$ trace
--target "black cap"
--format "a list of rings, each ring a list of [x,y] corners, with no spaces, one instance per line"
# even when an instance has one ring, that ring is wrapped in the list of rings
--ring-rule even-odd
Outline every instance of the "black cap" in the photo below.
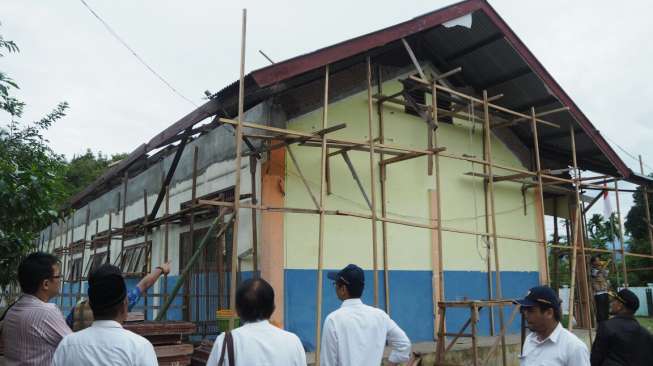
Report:
[[[638,310],[640,304],[637,295],[628,289],[621,289],[617,294],[611,293],[614,298],[623,303],[625,307],[635,312]]]
[[[554,307],[560,307],[561,302],[553,289],[547,286],[537,286],[530,289],[527,294],[523,299],[513,301],[523,307],[531,307],[540,305]]]
[[[340,281],[344,283],[350,289],[363,289],[365,280],[363,270],[358,266],[354,264],[350,264],[338,272],[328,272],[327,277],[332,280],[336,281]]]
[[[104,264],[91,272],[88,281],[88,293],[91,309],[95,311],[109,308],[116,305],[124,300],[126,296],[126,286],[120,270],[118,267],[108,264]]]

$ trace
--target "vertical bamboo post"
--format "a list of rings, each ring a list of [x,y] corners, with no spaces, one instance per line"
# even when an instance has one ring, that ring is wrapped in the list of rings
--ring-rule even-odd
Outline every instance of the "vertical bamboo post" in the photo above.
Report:
[[[258,249],[257,216],[257,209],[251,209],[252,242],[252,258],[253,274],[254,278],[259,278],[258,269]],[[249,162],[251,182],[251,201],[253,205],[257,205],[256,176],[257,162],[257,158],[254,156],[250,156],[250,162]]]
[[[242,139],[242,127],[244,111],[244,79],[245,61],[246,39],[246,21],[247,11],[243,8],[242,17],[241,42],[240,65],[239,93],[238,106],[238,123],[236,127],[235,140],[236,150],[235,167],[234,202],[233,211],[234,218],[233,224],[232,247],[230,289],[230,309],[235,313],[235,296],[237,283],[238,249],[238,238],[241,182]],[[228,323],[231,330],[234,326],[234,320],[232,317]]]
[[[64,307],[63,306],[64,297],[66,296],[65,288],[66,278],[66,273],[68,252],[67,248],[68,242],[68,233],[69,219],[64,217],[64,223],[65,227],[64,232],[62,235],[62,240],[65,236],[65,240],[62,243],[62,247],[63,269],[60,273],[62,277],[61,279],[62,287],[59,304],[60,308]]]
[[[122,204],[122,221],[121,226],[122,224],[121,244],[119,258],[119,263],[120,270],[124,272],[124,250],[126,234],[126,220],[127,198],[128,171],[125,171],[123,179]],[[147,216],[147,211],[144,215]]]
[[[195,242],[194,238],[195,232],[195,208],[197,196],[197,180],[198,170],[199,148],[196,144],[193,150],[192,180],[191,184],[190,225],[190,249],[189,253],[195,253]],[[195,294],[195,319],[198,323],[200,320],[200,287],[202,267],[203,261],[193,266],[195,269],[194,296]]]
[[[653,254],[653,234],[651,226],[651,219],[649,202],[648,195],[649,194],[647,184],[642,185],[642,190],[644,199],[645,209],[645,215],[647,223],[647,233],[648,237],[651,247],[651,254]],[[641,155],[638,156],[639,159],[640,171],[641,175],[645,175],[643,167],[643,161]]]
[[[477,333],[478,311],[478,308],[475,302],[471,302],[470,310],[471,312],[470,316],[471,320],[471,329],[472,335],[471,333],[472,345],[472,365],[477,366],[478,364],[478,356]]]
[[[78,301],[81,297],[82,287],[82,283],[85,255],[87,239],[88,229],[90,218],[90,203],[87,207],[86,216],[84,228],[84,233],[82,245],[82,254],[80,268],[79,283],[78,288],[78,292],[76,300]]]
[[[431,248],[432,254],[432,265],[433,269],[432,278],[432,290],[434,298],[434,333],[440,326],[444,332],[446,328],[444,322],[444,311],[440,318],[437,313],[439,310],[437,303],[444,300],[443,254],[442,253],[443,248],[442,235],[442,205],[441,201],[442,193],[442,186],[441,182],[439,153],[436,153],[434,158],[435,202],[435,210],[437,217],[437,223],[435,231],[436,244],[435,248]],[[431,94],[432,114],[433,120],[436,124],[438,119],[437,102],[437,90],[435,81],[431,81]],[[438,142],[438,130],[430,131],[433,135],[433,143],[435,148],[439,147]],[[442,324],[438,324],[441,319]]]
[[[106,263],[110,264],[111,262],[111,255],[112,235],[112,219],[113,213],[112,209],[109,209],[108,214],[109,215],[108,220],[108,225],[107,244],[107,248]]]
[[[620,207],[620,202],[619,193],[618,182],[619,181],[615,180],[614,185],[615,192],[617,213],[617,217],[619,222],[619,236],[621,251],[622,264],[622,268],[624,279],[624,287],[629,287],[628,281],[626,259],[624,243],[624,234],[623,236],[624,231],[621,214]]]
[[[384,274],[385,310],[388,315],[391,315],[390,296],[389,271],[387,222],[383,221],[381,222],[382,230],[382,251]],[[380,164],[379,178],[380,188],[381,212],[383,217],[387,217],[386,188],[386,172],[387,166],[384,164]],[[377,106],[378,127],[379,141],[382,145],[385,143],[383,112],[383,103],[379,102]],[[382,70],[380,65],[378,65],[376,78],[377,80],[377,91],[378,95],[383,95],[382,83],[383,83],[381,72]],[[379,157],[380,161],[384,161],[384,155],[382,151]]]
[[[371,191],[370,190],[371,210],[372,218],[371,222],[372,230],[372,240],[373,272],[374,294],[374,303],[375,307],[379,307],[378,260],[377,235],[377,221],[376,198],[376,178],[375,160],[374,135],[373,128],[372,81],[371,60],[369,56],[367,58],[367,85],[368,107],[368,129],[369,151],[369,156]]]
[[[492,253],[493,246],[491,244],[491,239],[489,235],[484,235],[487,244],[486,249],[486,256],[487,260],[486,264],[487,272],[487,280],[488,294],[490,301],[495,298],[493,291]],[[491,218],[488,188],[489,181],[485,178],[483,182],[484,212],[484,216],[485,232],[490,233],[491,231]],[[495,336],[495,310],[492,306],[488,308],[489,314],[490,335]],[[484,137],[482,142],[483,154],[483,161],[487,161],[486,141]],[[482,165],[484,175],[489,177],[488,167],[487,163]],[[470,103],[470,112],[475,111],[475,104],[472,100]]]
[[[168,217],[169,213],[169,200],[170,190],[169,186],[166,186],[165,207],[164,215],[166,219],[164,226],[164,262],[167,263],[169,259],[169,221]],[[163,294],[164,303],[168,302],[168,274],[164,273]]]
[[[553,258],[552,272],[553,278],[551,282],[553,286],[554,292],[558,293],[560,285],[559,266],[559,260],[558,256],[559,250],[555,248],[552,251],[552,260]],[[558,215],[557,211],[558,203],[557,197],[554,197],[553,200],[554,225],[553,242],[554,245],[559,245],[559,238]]]
[[[53,240],[54,240],[53,235],[53,224],[50,225],[50,226],[48,243],[46,252],[51,252],[52,248],[51,248]]]
[[[147,202],[147,190],[144,190],[143,197],[143,205],[144,211],[143,222],[145,249],[146,274],[149,274],[151,266],[151,246],[149,243],[149,233],[148,222],[149,214]],[[146,289],[142,295],[144,302],[144,319],[147,320],[148,316],[147,310],[148,310],[148,289]]]
[[[537,124],[535,112],[535,108],[531,106],[531,128],[533,136],[533,146],[535,158],[535,164],[537,176],[538,192],[538,198],[541,209],[541,213],[538,218],[540,222],[541,235],[542,239],[541,246],[541,254],[544,258],[544,277],[546,280],[546,285],[550,285],[550,279],[548,263],[547,246],[544,205],[544,200],[542,179],[541,164],[539,148],[539,142]]]
[[[570,275],[569,302],[568,307],[568,330],[573,331],[573,323],[572,319],[574,315],[574,310],[575,284],[577,260],[578,236],[580,222],[580,196],[578,190],[578,170],[575,149],[575,143],[573,125],[570,129],[570,134],[572,149],[572,160],[574,176],[573,175],[575,194],[576,198],[575,203],[574,218],[572,224],[572,229],[573,233],[572,238],[569,239],[573,246],[571,255],[570,266],[571,270]]]
[[[71,305],[73,296],[73,290],[72,286],[74,282],[74,275],[73,268],[75,259],[74,258],[74,254],[72,251],[72,244],[76,241],[74,240],[75,222],[75,218],[76,210],[72,209],[72,216],[71,220],[72,222],[70,232],[71,232],[70,236],[70,240],[68,244],[68,251],[69,255],[68,260],[69,283],[68,292],[68,304]]]
[[[496,276],[496,295],[498,299],[502,300],[501,275],[497,235],[495,209],[493,166],[491,139],[490,119],[488,98],[486,89],[483,93],[484,123],[484,132],[486,159],[488,168],[488,187],[491,221],[491,230]],[[502,364],[506,366],[506,346],[505,333],[501,333],[502,360]],[[504,322],[503,303],[499,303],[499,320],[501,329],[504,329]]]
[[[317,283],[316,306],[316,342],[315,365],[320,366],[320,360],[321,344],[320,340],[321,328],[322,304],[322,294],[324,243],[325,219],[324,207],[325,205],[325,192],[326,184],[325,180],[326,160],[326,134],[322,134],[321,137],[320,189],[319,237],[318,244]],[[325,68],[324,99],[322,121],[322,129],[326,129],[328,124],[328,110],[329,74],[329,65],[327,64]]]

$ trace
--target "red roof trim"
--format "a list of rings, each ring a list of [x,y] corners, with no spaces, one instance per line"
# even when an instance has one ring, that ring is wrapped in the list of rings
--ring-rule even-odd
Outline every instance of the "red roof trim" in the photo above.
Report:
[[[386,44],[433,27],[483,8],[487,4],[482,0],[469,0],[454,4],[427,14],[393,26],[349,40],[263,68],[250,73],[260,87],[264,87],[287,79],[360,53]]]

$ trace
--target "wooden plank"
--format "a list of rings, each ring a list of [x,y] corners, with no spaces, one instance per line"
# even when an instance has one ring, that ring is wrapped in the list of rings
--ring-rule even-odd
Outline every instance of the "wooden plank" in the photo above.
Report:
[[[369,198],[355,169],[347,153],[348,152],[343,152],[341,155],[346,163],[347,166],[351,174],[368,206],[371,210],[372,206],[372,203]]]
[[[196,333],[196,326],[194,322],[180,321],[143,321],[145,322],[127,323],[123,323],[123,328],[145,337],[146,336],[171,335],[186,335]]]
[[[176,344],[172,345],[163,345],[155,346],[154,348],[157,358],[163,358],[181,356],[191,355],[194,349],[192,344]]]

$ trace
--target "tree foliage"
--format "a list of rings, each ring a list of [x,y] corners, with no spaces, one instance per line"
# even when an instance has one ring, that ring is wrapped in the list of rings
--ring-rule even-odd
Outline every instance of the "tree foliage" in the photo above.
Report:
[[[25,103],[12,96],[12,91],[18,88],[17,83],[0,71],[0,109],[5,113],[0,113],[0,288],[4,289],[8,285],[16,278],[15,274],[17,265],[23,256],[31,250],[35,234],[56,215],[55,206],[64,196],[62,173],[65,167],[65,162],[62,156],[55,153],[48,145],[43,133],[56,121],[64,116],[69,104],[65,102],[59,103],[50,113],[39,120],[29,123],[22,120]],[[19,51],[14,42],[6,40],[0,36],[0,49],[9,53],[15,53]]]
[[[628,213],[624,224],[626,233],[630,238],[628,245],[628,252],[644,254],[651,254],[651,244],[648,237],[646,217],[646,213],[643,190],[640,187],[633,195],[633,205]],[[632,285],[643,285],[653,282],[653,271],[649,270],[643,271],[635,271],[629,272],[629,283]],[[630,269],[653,267],[653,261],[647,258],[627,257],[627,267]],[[652,198],[649,192],[649,204],[653,204]],[[650,215],[653,216],[653,210]]]
[[[118,154],[106,155],[101,152],[95,154],[89,149],[83,154],[74,156],[67,164],[64,174],[64,180],[66,184],[66,197],[68,198],[77,193],[90,184],[108,168],[115,163],[125,158],[128,155],[124,153]]]

